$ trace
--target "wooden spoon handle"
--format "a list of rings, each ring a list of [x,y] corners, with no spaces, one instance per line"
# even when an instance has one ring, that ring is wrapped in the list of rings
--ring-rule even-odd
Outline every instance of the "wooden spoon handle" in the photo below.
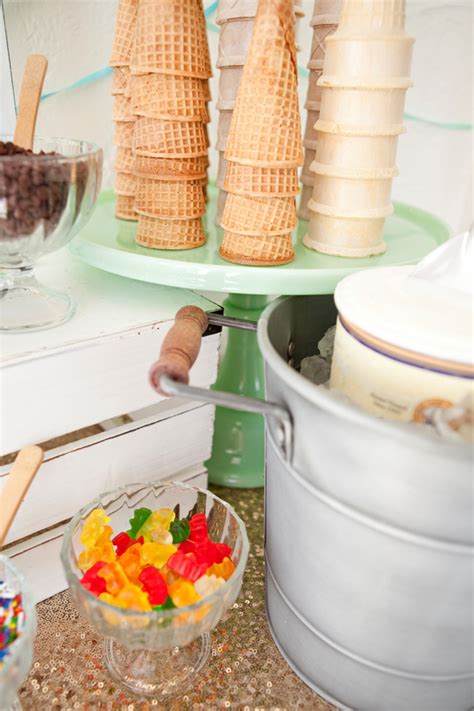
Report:
[[[42,55],[30,55],[27,59],[23,76],[19,101],[14,139],[15,144],[29,150],[32,149],[39,104],[43,85],[48,65],[47,58]]]
[[[19,507],[28,490],[29,487],[43,460],[43,450],[37,446],[28,446],[19,451],[5,485],[0,495],[0,546],[2,545]]]

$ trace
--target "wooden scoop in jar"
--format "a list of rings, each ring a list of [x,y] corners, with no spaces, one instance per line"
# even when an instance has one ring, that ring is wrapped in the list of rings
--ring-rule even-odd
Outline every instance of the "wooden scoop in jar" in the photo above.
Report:
[[[20,505],[26,494],[43,460],[43,450],[37,446],[28,446],[19,451],[5,485],[0,495],[0,547],[2,546],[8,532]]]
[[[32,150],[34,137],[39,104],[48,64],[46,56],[34,54],[28,57],[25,65],[20,94],[14,138],[14,143],[19,146],[26,149]]]

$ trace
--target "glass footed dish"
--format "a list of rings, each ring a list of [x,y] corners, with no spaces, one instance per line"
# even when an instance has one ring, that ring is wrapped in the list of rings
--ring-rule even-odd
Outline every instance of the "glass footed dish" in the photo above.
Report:
[[[102,150],[93,143],[61,138],[42,139],[36,138],[32,153],[18,153],[5,155],[0,149],[0,331],[25,331],[52,327],[64,322],[74,313],[75,305],[69,294],[55,291],[38,283],[34,275],[33,267],[39,258],[64,246],[86,223],[93,211],[100,189],[102,173]],[[11,141],[11,137],[0,136],[1,142]],[[37,154],[44,150],[44,155]]]
[[[210,649],[210,632],[237,598],[240,591],[249,549],[249,544],[244,524],[229,505],[210,492],[179,483],[149,483],[129,485],[101,495],[77,513],[65,530],[61,554],[62,562],[73,600],[81,613],[105,639],[103,647],[105,664],[112,677],[129,691],[140,696],[155,696],[159,701],[182,694],[195,683],[196,677],[207,661]],[[225,543],[233,549],[232,559],[236,567],[230,578],[214,593],[189,606],[166,610],[143,612],[120,608],[100,599],[79,583],[83,573],[79,566],[79,555],[84,549],[80,536],[84,523],[93,509],[102,508],[110,518],[110,522],[114,535],[129,528],[129,520],[133,515],[134,510],[143,507],[151,509],[169,508],[174,510],[177,519],[190,518],[194,513],[206,513],[210,540]]]
[[[22,597],[22,605],[25,615],[24,623],[21,629],[21,633],[15,641],[8,647],[9,653],[0,664],[0,711],[21,711],[21,706],[18,700],[17,692],[27,677],[32,663],[34,639],[36,632],[36,614],[34,600],[32,592],[24,577],[10,561],[6,556],[0,554],[0,583],[5,582],[14,594],[21,593]]]

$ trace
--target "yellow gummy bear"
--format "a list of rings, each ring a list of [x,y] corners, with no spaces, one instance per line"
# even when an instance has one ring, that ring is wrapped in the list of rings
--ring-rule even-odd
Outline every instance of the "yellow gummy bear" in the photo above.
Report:
[[[173,583],[168,588],[168,592],[174,605],[179,608],[181,607],[185,607],[199,601],[200,597],[196,591],[194,585],[189,581],[183,579],[179,579]]]
[[[100,561],[108,563],[115,561],[116,557],[115,550],[110,538],[112,531],[111,527],[106,525],[97,540],[94,546],[83,551],[79,554],[78,561],[79,568],[84,571],[87,570],[95,564]]]
[[[146,542],[141,546],[140,553],[140,562],[141,566],[152,565],[159,568],[166,564],[171,555],[177,551],[177,547],[173,545],[150,542]]]
[[[110,517],[106,515],[105,511],[102,509],[94,509],[87,518],[83,526],[80,536],[80,540],[83,545],[89,548],[93,547],[96,543],[97,539],[101,536],[105,528],[110,522]]]
[[[148,611],[152,609],[147,595],[137,586],[133,584],[127,584],[122,589],[117,596],[116,600],[118,606],[123,607],[126,609],[131,609],[141,611]]]
[[[169,541],[162,531],[168,532],[170,527],[171,522],[175,520],[175,513],[170,509],[163,508],[152,512],[141,528],[138,532],[136,537],[143,536],[145,541],[152,541],[163,543],[172,543],[172,537],[170,533],[171,539]],[[155,530],[160,537],[167,540],[161,540],[156,536],[152,535]]]

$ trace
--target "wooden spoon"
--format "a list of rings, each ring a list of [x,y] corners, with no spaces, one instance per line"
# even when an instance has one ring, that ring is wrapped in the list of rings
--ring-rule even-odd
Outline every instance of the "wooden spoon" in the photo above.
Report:
[[[5,485],[0,495],[0,548],[4,541],[20,505],[26,494],[43,460],[43,450],[37,446],[31,446],[23,448],[19,451]]]
[[[48,64],[46,56],[34,54],[28,57],[26,63],[22,80],[14,139],[15,144],[28,150],[32,150],[39,104]]]

